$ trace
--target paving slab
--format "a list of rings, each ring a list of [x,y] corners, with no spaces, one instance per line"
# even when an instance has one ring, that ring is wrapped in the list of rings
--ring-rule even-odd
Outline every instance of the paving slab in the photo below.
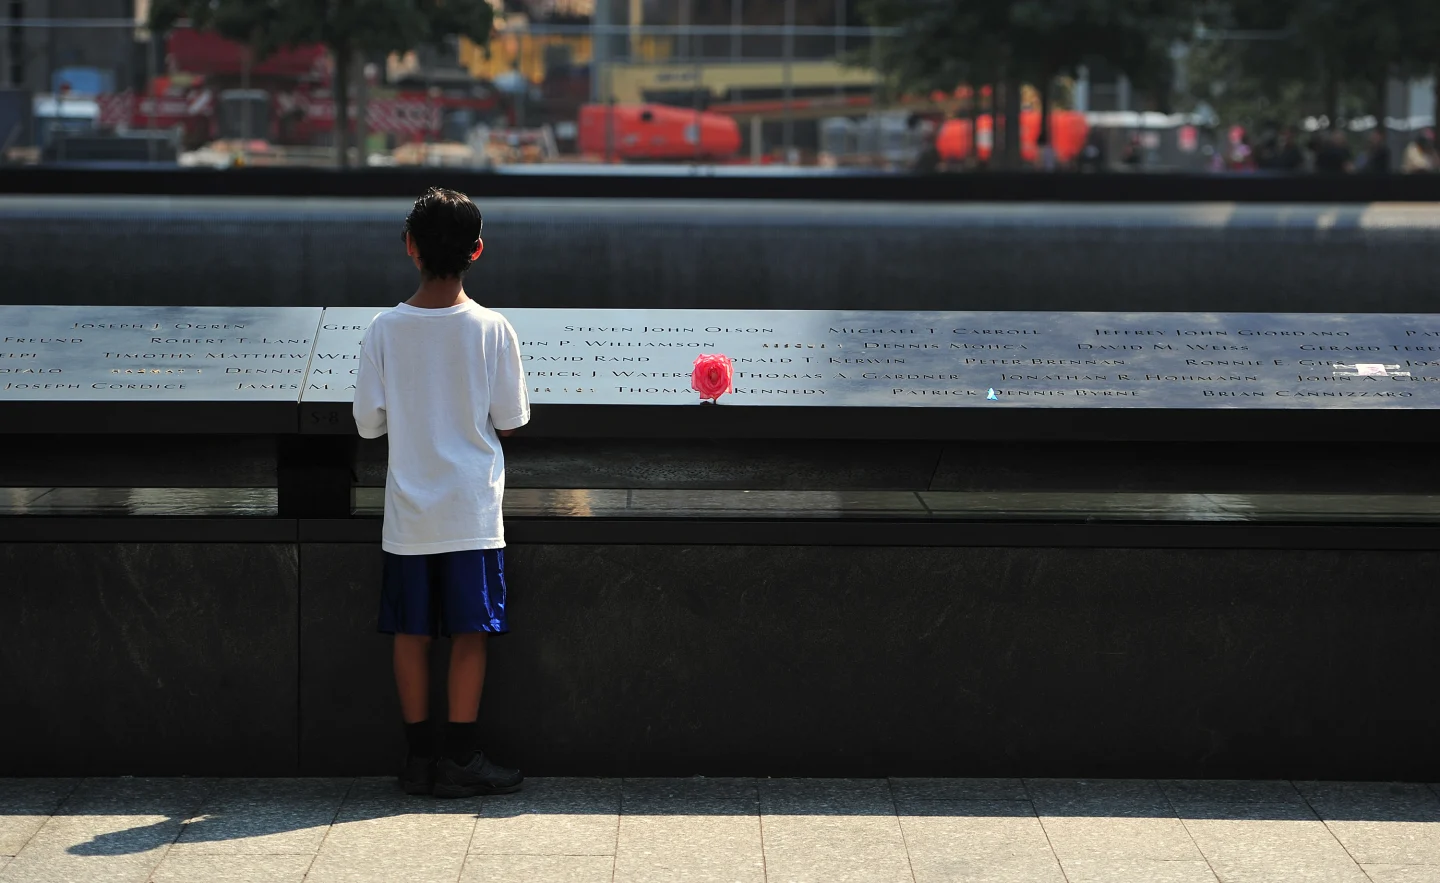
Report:
[[[215,779],[179,777],[109,778],[89,778],[78,781],[57,811],[67,815],[100,814],[116,812],[124,814],[152,812],[174,814],[190,814],[200,807],[216,784]]]
[[[510,854],[541,855],[614,855],[620,815],[620,789],[618,781],[600,782],[581,780],[547,780],[516,794],[486,798],[468,849],[473,854],[505,855]]]
[[[1172,862],[1203,861],[1203,856],[1179,819],[1114,815],[1091,817],[1069,816],[1048,816],[1041,814],[1040,820],[1054,851],[1063,865],[1079,860],[1108,862],[1149,861]]]
[[[471,855],[466,859],[459,883],[611,883],[614,869],[614,858],[610,856],[530,855]]]
[[[1403,783],[1013,779],[534,779],[522,794],[451,801],[406,796],[385,779],[198,779],[0,780],[0,883],[180,883],[186,881],[309,883],[509,883],[659,883],[867,882],[945,883],[1440,883],[1440,799],[1432,786]]]
[[[27,849],[11,860],[0,871],[0,883],[148,883],[152,873],[164,856],[163,849],[130,854],[96,855],[76,855],[71,853]]]
[[[1156,861],[1158,870],[1183,875],[1178,879],[1187,879],[1196,872],[1183,864],[1204,860],[1157,783],[1147,780],[1029,779],[1025,781],[1041,824],[1060,863],[1070,878],[1072,866],[1083,871],[1112,868],[1116,874],[1125,874]]]
[[[1440,883],[1440,865],[1361,864],[1361,868],[1373,883]]]
[[[1393,818],[1399,813],[1430,815],[1440,812],[1440,799],[1433,790],[1425,785],[1413,783],[1297,781],[1295,787],[1323,819],[1361,819]]]
[[[1183,816],[1187,810],[1221,811],[1229,807],[1280,805],[1294,807],[1307,806],[1305,799],[1291,782],[1284,780],[1169,780],[1158,782],[1159,786],[1177,813]]]
[[[1151,780],[1047,779],[1025,779],[1025,787],[1040,816],[1126,816],[1158,818],[1175,816],[1173,807],[1157,783]]]
[[[527,801],[566,800],[577,798],[591,798],[595,799],[618,798],[621,793],[623,780],[616,778],[609,779],[574,777],[535,777],[526,780],[522,791],[512,795],[501,795],[490,799],[502,801],[513,799],[522,799]]]
[[[305,879],[305,883],[408,883],[455,883],[459,878],[464,862],[464,853],[451,851],[433,853],[420,850],[375,851],[363,855],[350,851],[323,851],[315,858]]]
[[[1440,801],[1431,789],[1420,784],[1346,782],[1342,783],[1309,782],[1296,784],[1333,834],[1359,863],[1393,865],[1440,865]]]
[[[171,850],[171,854],[247,854],[251,855],[312,854],[317,852],[353,783],[349,779],[235,779],[220,781],[195,818],[187,824]]]
[[[1065,860],[1061,862],[1068,883],[1217,883],[1218,877],[1204,860],[1173,861],[1152,859],[1099,859],[1084,858]]]
[[[1029,800],[1029,796],[1022,779],[932,778],[892,778],[889,780],[895,800],[927,799],[946,800]]]
[[[1366,875],[1322,822],[1309,809],[1272,806],[1252,806],[1248,811],[1233,811],[1228,818],[1186,818],[1185,824],[1203,855],[1225,883],[1285,883],[1289,881],[1322,881],[1340,883],[1367,883]]]
[[[765,815],[836,815],[895,816],[894,798],[887,779],[763,779],[758,781],[761,813]]]
[[[17,859],[33,853],[64,853],[78,857],[111,856],[129,856],[168,848],[179,835],[184,824],[204,801],[213,784],[208,780],[177,779],[90,779],[81,783],[33,835],[18,854]]]
[[[78,779],[0,779],[0,858],[16,855],[62,802],[80,784]]]
[[[889,798],[891,792],[889,780],[881,778],[858,779],[850,778],[793,778],[777,779],[766,778],[756,780],[761,799],[816,798],[875,797]]]
[[[319,849],[320,853],[342,852],[380,856],[398,853],[423,853],[438,854],[452,852],[457,856],[464,856],[475,826],[479,806],[438,811],[429,809],[413,810],[400,806],[386,807],[352,807],[347,805],[342,810],[340,818],[328,831]]]
[[[851,881],[913,883],[914,878],[887,782],[859,780],[794,780],[787,782],[764,780],[761,784],[761,826],[768,883],[847,883]]]
[[[900,823],[916,882],[994,883],[1065,883],[1065,879],[1040,823],[1028,800],[902,800],[897,801]]]
[[[371,881],[404,880],[408,883],[451,883],[458,879],[481,806],[481,800],[444,801],[401,794],[392,778],[356,780],[342,804],[336,820],[321,843],[319,852],[306,878],[307,883],[367,883]]]
[[[181,855],[170,852],[154,871],[149,883],[303,883],[314,859],[312,855],[217,855],[201,854]]]
[[[622,789],[624,798],[705,798],[720,799],[743,798],[756,799],[758,795],[757,779],[751,778],[722,778],[690,777],[686,778],[627,778],[623,780]]]
[[[1362,864],[1419,864],[1440,866],[1440,818],[1428,821],[1330,821],[1324,822],[1332,834],[1355,860]]]
[[[757,799],[673,799],[627,798],[620,821],[614,880],[629,883],[664,883],[671,880],[698,883],[765,883],[765,868]]]

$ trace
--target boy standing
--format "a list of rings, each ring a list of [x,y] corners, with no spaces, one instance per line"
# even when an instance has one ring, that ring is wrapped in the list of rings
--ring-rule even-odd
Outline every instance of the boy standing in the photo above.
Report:
[[[507,633],[503,522],[504,461],[500,438],[529,422],[529,409],[517,337],[506,319],[469,299],[461,278],[483,251],[481,214],[468,196],[434,187],[416,201],[403,229],[406,251],[420,273],[421,285],[410,299],[376,318],[363,339],[353,411],[361,437],[390,436],[383,534],[384,571],[379,631],[394,635],[394,669],[409,751],[399,782],[407,793],[454,797],[513,792],[522,787],[521,773],[498,766],[476,749],[476,720],[485,676],[488,635]],[[449,717],[438,753],[428,710],[430,642],[443,634],[453,640],[448,683]]]

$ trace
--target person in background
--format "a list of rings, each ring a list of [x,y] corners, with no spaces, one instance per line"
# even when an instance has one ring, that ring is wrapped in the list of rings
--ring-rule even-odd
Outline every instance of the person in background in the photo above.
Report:
[[[1401,171],[1407,174],[1432,173],[1440,172],[1440,157],[1437,153],[1433,130],[1427,129],[1419,133],[1406,148],[1402,158]]]
[[[1232,147],[1226,163],[1227,170],[1233,172],[1250,172],[1256,170],[1256,161],[1248,134],[1242,134],[1236,143]]]
[[[1344,131],[1335,129],[1327,136],[1320,139],[1315,152],[1315,167],[1318,174],[1346,174],[1353,171],[1353,158]]]
[[[1055,172],[1058,166],[1057,155],[1050,138],[1049,133],[1043,132],[1037,138],[1038,164],[1041,171],[1048,172]]]
[[[1279,166],[1280,144],[1279,134],[1269,129],[1261,140],[1254,154],[1254,164],[1257,169],[1269,171],[1278,170]]]
[[[1280,139],[1278,152],[1275,158],[1275,170],[1289,173],[1297,173],[1303,170],[1305,163],[1305,157],[1304,152],[1298,142],[1293,128],[1287,126],[1282,132]]]
[[[1307,172],[1318,172],[1317,159],[1325,143],[1326,135],[1318,129],[1310,132],[1305,144],[1305,151],[1307,159]]]
[[[1079,171],[1084,172],[1102,172],[1105,168],[1105,155],[1103,137],[1099,131],[1091,130],[1077,160]]]
[[[1122,157],[1122,162],[1130,171],[1139,171],[1144,161],[1144,149],[1140,137],[1136,135],[1132,135],[1127,145],[1126,150]]]
[[[1370,174],[1389,174],[1392,170],[1392,159],[1386,130],[1382,126],[1373,131],[1369,138],[1369,147],[1365,156],[1363,171]]]
[[[912,171],[917,174],[927,175],[938,173],[941,169],[941,159],[937,142],[939,130],[934,124],[927,120],[919,120],[911,122],[921,143],[915,159]]]

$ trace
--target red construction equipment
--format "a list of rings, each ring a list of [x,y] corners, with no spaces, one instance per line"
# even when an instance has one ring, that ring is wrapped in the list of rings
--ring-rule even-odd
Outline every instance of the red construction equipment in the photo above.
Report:
[[[613,105],[587,104],[580,109],[578,149],[581,154],[607,161],[713,161],[730,159],[739,153],[741,146],[740,130],[734,119],[724,115],[661,105]]]
[[[183,126],[190,147],[218,138],[239,137],[222,125],[218,111],[228,101],[254,101],[260,108],[250,117],[254,129],[249,136],[288,146],[327,143],[333,136],[336,116],[329,57],[323,46],[304,46],[285,49],[252,66],[248,73],[252,89],[241,89],[246,48],[212,33],[177,27],[167,38],[169,75],[153,78],[146,93],[123,92],[97,96],[99,128],[166,129]],[[366,105],[366,129],[392,136],[398,143],[435,139],[441,135],[446,114],[454,112],[481,122],[503,117],[508,123],[510,114],[495,90],[471,88],[469,94],[457,95],[440,90],[374,88]],[[351,107],[352,127],[357,108]]]

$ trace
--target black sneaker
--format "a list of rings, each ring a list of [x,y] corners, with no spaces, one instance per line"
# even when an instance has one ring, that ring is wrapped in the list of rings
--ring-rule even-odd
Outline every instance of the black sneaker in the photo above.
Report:
[[[409,756],[398,779],[399,785],[405,793],[412,795],[428,795],[434,789],[436,760],[432,758]]]
[[[458,798],[485,795],[514,793],[522,788],[523,776],[519,771],[498,766],[480,753],[476,753],[466,765],[462,766],[447,758],[443,758],[437,763],[433,792],[435,797]]]

